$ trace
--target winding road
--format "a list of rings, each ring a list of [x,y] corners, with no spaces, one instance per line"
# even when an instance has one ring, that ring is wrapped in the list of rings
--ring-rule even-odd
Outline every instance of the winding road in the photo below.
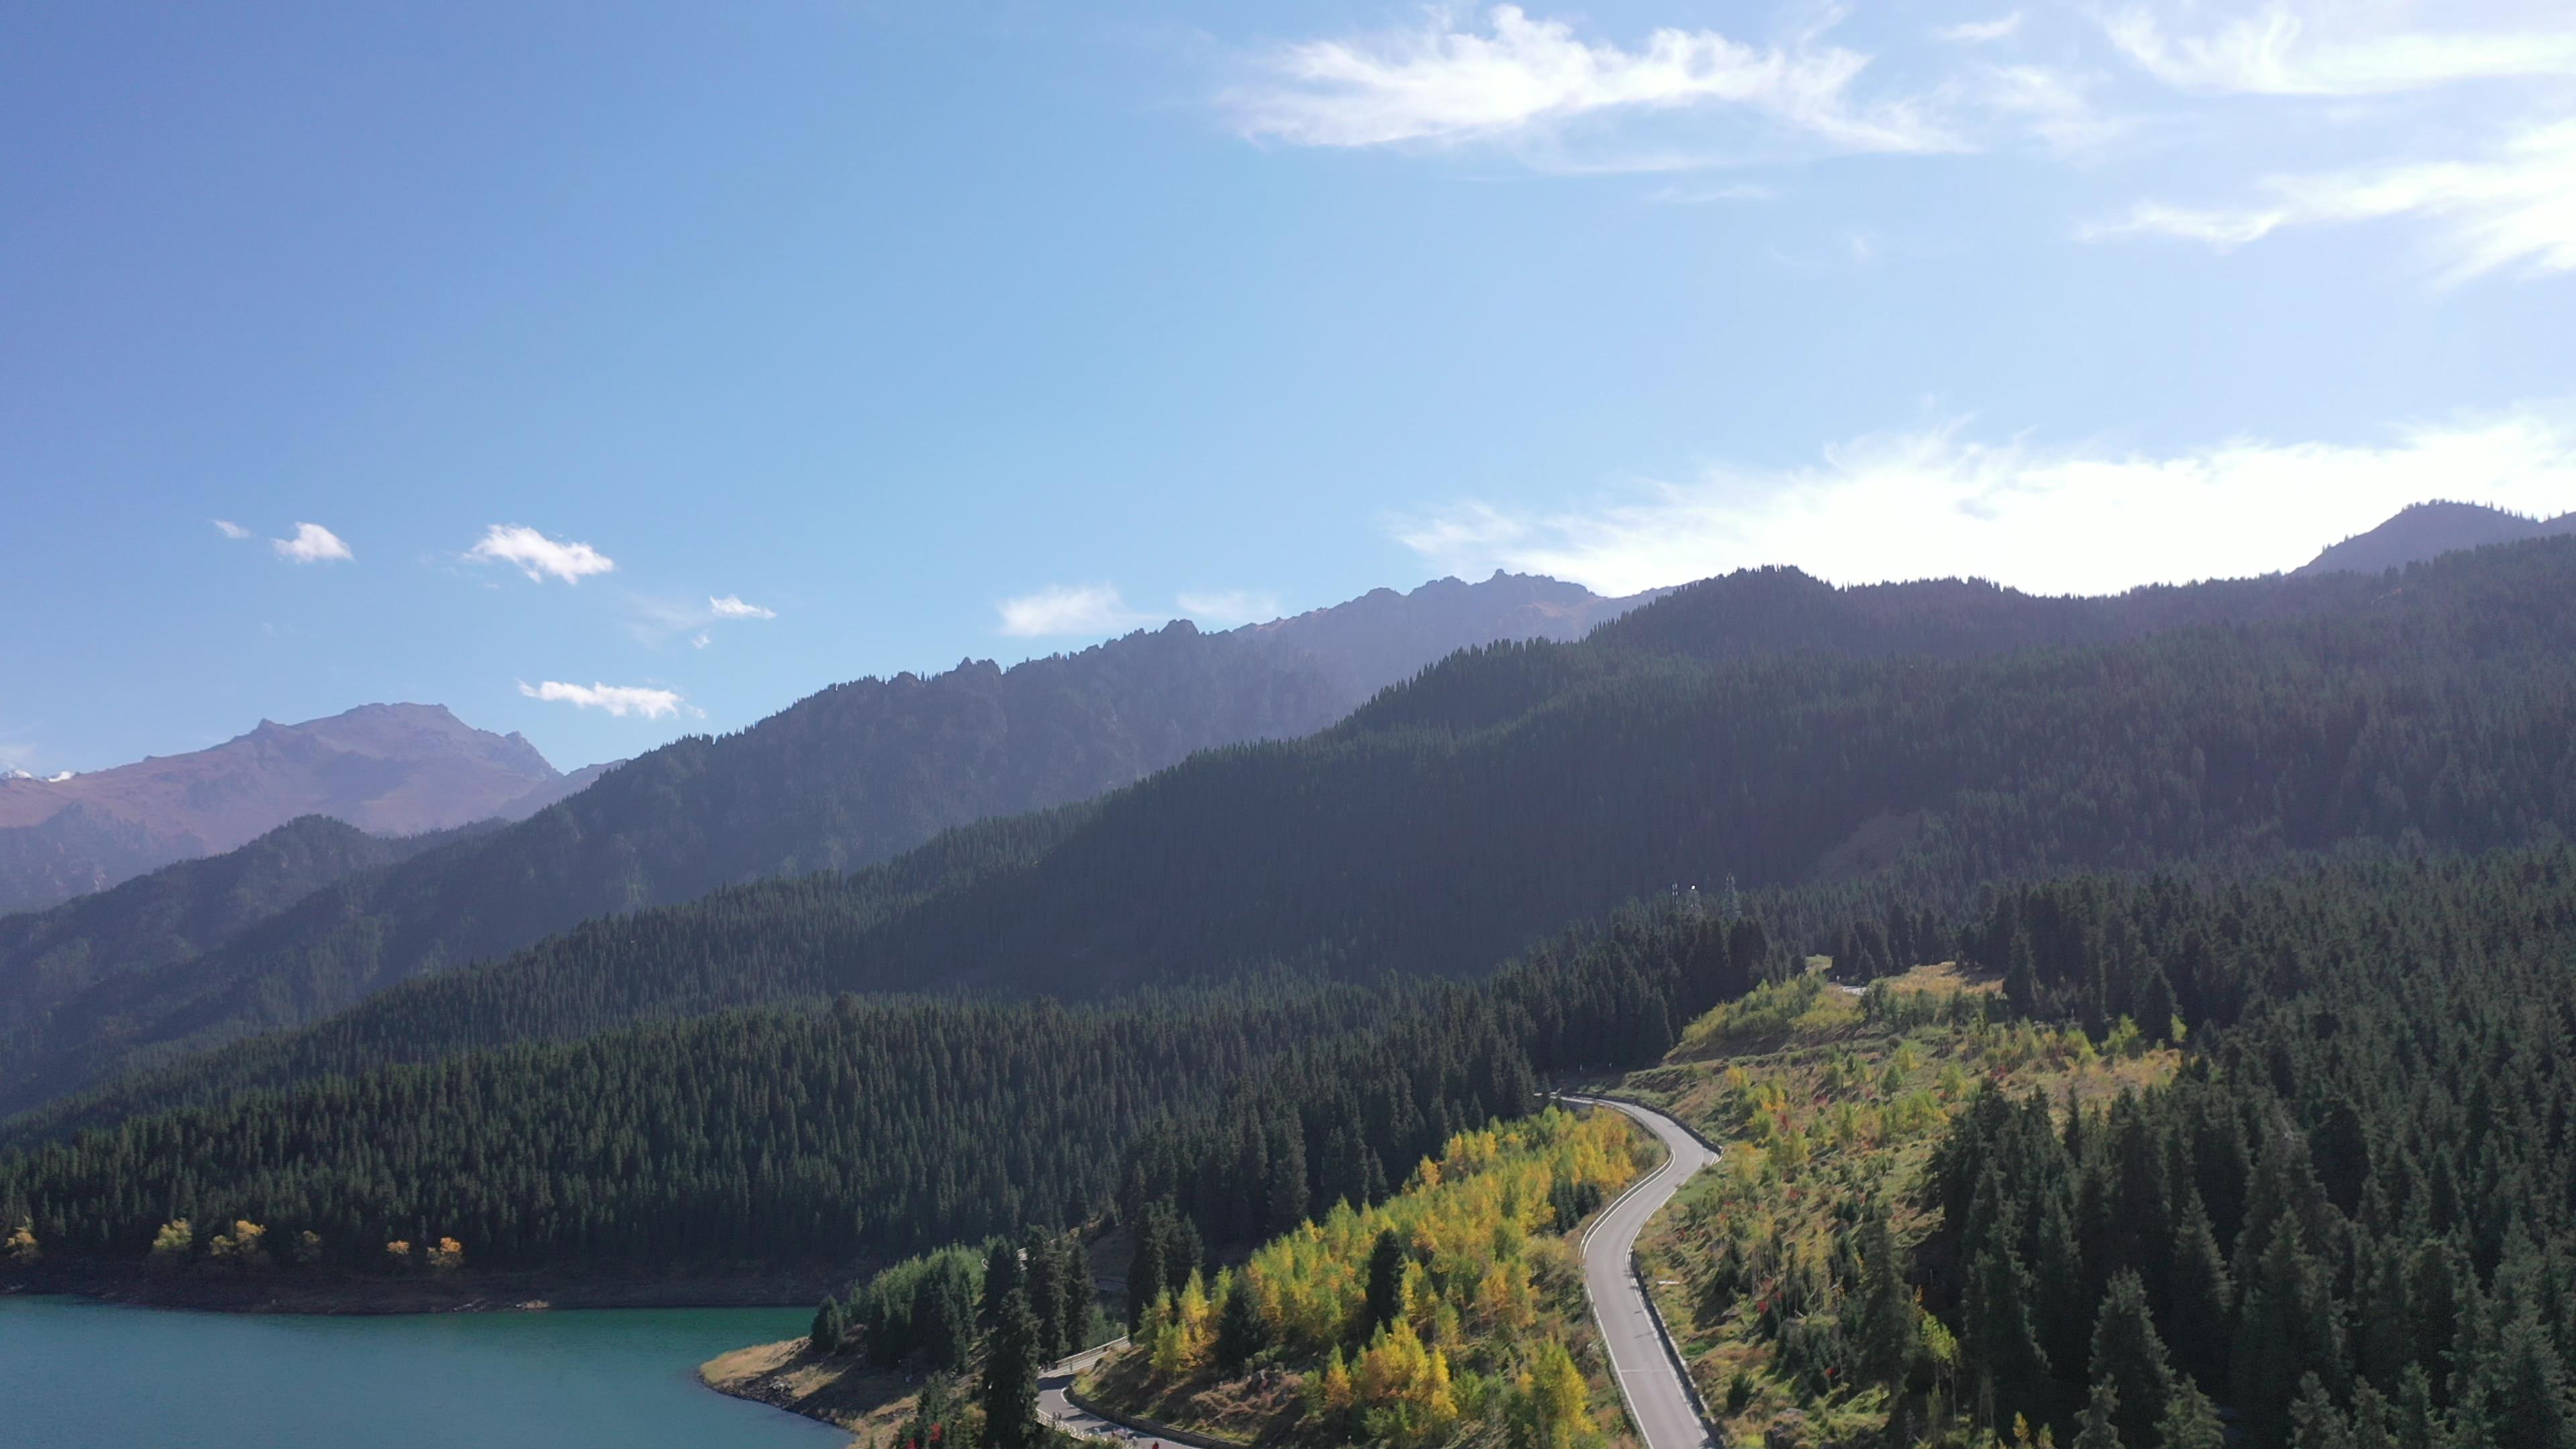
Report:
[[[1568,1096],[1565,1100],[1620,1111],[1655,1134],[1668,1150],[1668,1161],[1624,1192],[1586,1231],[1582,1245],[1586,1284],[1619,1387],[1647,1449],[1714,1449],[1716,1442],[1698,1412],[1683,1379],[1683,1367],[1666,1348],[1632,1268],[1633,1245],[1645,1224],[1688,1180],[1717,1156],[1675,1120],[1651,1109],[1612,1099]]]
[[[1698,1171],[1716,1156],[1676,1120],[1649,1108],[1610,1099],[1570,1096],[1562,1100],[1619,1111],[1654,1133],[1669,1151],[1666,1163],[1632,1185],[1597,1218],[1582,1240],[1586,1284],[1620,1390],[1646,1449],[1716,1449],[1717,1442],[1698,1413],[1683,1377],[1683,1367],[1666,1348],[1631,1267],[1634,1242],[1645,1224]],[[1052,1426],[1083,1438],[1151,1445],[1164,1441],[1102,1419],[1072,1404],[1066,1392],[1075,1378],[1123,1340],[1052,1365],[1040,1378],[1040,1416]]]

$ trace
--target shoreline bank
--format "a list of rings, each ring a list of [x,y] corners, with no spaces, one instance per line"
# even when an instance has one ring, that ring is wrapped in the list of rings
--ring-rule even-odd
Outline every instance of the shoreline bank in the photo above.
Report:
[[[0,1295],[58,1295],[155,1308],[252,1314],[387,1315],[535,1311],[574,1309],[808,1307],[847,1275],[847,1270],[782,1270],[773,1268],[649,1274],[460,1271],[452,1275],[395,1278],[289,1269],[220,1270],[193,1266],[176,1272],[83,1267],[16,1269],[0,1282]]]
[[[808,1339],[801,1337],[732,1349],[698,1365],[698,1383],[717,1393],[787,1411],[831,1426],[860,1442],[875,1440],[879,1429],[891,1430],[907,1418],[918,1386],[898,1372],[870,1369],[852,1358],[818,1359],[807,1354]]]

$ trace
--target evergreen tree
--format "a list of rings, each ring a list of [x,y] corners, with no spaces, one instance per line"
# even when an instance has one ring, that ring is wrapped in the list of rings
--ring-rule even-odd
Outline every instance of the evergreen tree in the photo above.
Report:
[[[1017,1245],[1009,1240],[997,1238],[987,1247],[981,1293],[977,1308],[978,1325],[989,1331],[1003,1302],[1011,1293],[1027,1291],[1028,1268]]]
[[[1267,1204],[1267,1230],[1270,1235],[1286,1232],[1305,1220],[1308,1210],[1309,1183],[1303,1129],[1292,1119],[1273,1129],[1268,1163]]]
[[[1862,1371],[1868,1381],[1894,1386],[1899,1385],[1912,1365],[1919,1341],[1916,1304],[1910,1285],[1904,1279],[1902,1258],[1884,1212],[1872,1211],[1862,1226],[1859,1245],[1863,1265],[1859,1341]]]
[[[2319,1377],[2311,1372],[2301,1382],[2296,1402],[2289,1407],[2287,1418],[2290,1428],[2287,1442],[2291,1449],[2353,1449],[2352,1437],[2347,1423],[2337,1409]]]
[[[2224,1449],[2226,1440],[2223,1423],[2211,1401],[2192,1380],[2184,1378],[2178,1381],[2159,1418],[2153,1443],[2159,1449]]]
[[[2038,1341],[2030,1310],[2034,1286],[2030,1275],[2008,1248],[1996,1245],[1979,1254],[1970,1271],[1967,1296],[1962,1309],[1962,1346],[1967,1354],[1971,1381],[1978,1385],[1980,1415],[1990,1424],[2001,1422],[2045,1397],[2050,1364]]]
[[[2495,1443],[2517,1449],[2567,1449],[2576,1444],[2576,1408],[2571,1408],[2563,1363],[2538,1319],[2527,1312],[2505,1328],[2485,1376],[2484,1409]]]
[[[1166,1277],[1165,1264],[1174,1251],[1172,1240],[1176,1229],[1173,1212],[1167,1201],[1158,1200],[1146,1206],[1133,1225],[1133,1248],[1127,1275],[1127,1330],[1132,1335],[1142,1328],[1145,1316],[1169,1288],[1178,1286],[1177,1282]]]
[[[2301,1246],[2298,1219],[2285,1213],[2275,1217],[2269,1243],[2256,1262],[2256,1277],[2245,1293],[2232,1359],[2232,1397],[2245,1413],[2257,1444],[2276,1445],[2288,1442],[2290,1409],[2306,1376],[2334,1373],[2341,1360],[2334,1310],[2322,1268]]]
[[[1024,1286],[1015,1286],[999,1304],[992,1333],[988,1334],[979,1400],[984,1413],[983,1449],[1029,1449],[1043,1438],[1037,1418],[1037,1380],[1041,1368],[1037,1343],[1038,1327]]]
[[[2174,1346],[2179,1366],[2200,1382],[2222,1382],[2228,1366],[2227,1342],[2233,1294],[2227,1268],[2200,1192],[2193,1188],[2176,1223],[2167,1291],[2160,1320],[2163,1340]]]
[[[1407,1257],[1404,1246],[1392,1228],[1382,1229],[1375,1241],[1368,1262],[1365,1294],[1366,1320],[1363,1326],[1363,1337],[1374,1333],[1378,1328],[1399,1321],[1403,1315],[1402,1279]]]
[[[1264,1347],[1267,1335],[1251,1285],[1241,1274],[1233,1278],[1221,1309],[1214,1349],[1218,1363],[1228,1375],[1240,1373],[1251,1358]]]
[[[2119,1428],[2119,1397],[2116,1389],[2108,1381],[2095,1381],[2087,1405],[2079,1420],[2079,1428],[2070,1449],[2124,1449],[2124,1441]]]
[[[2173,1393],[2173,1380],[2165,1347],[2154,1326],[2142,1282],[2135,1272],[2123,1270],[2114,1277],[2097,1313],[2091,1344],[2090,1363],[2092,1382],[2115,1390],[2118,1403],[2123,1406],[2117,1423],[2123,1440],[2132,1445],[2148,1445],[2158,1416]]]

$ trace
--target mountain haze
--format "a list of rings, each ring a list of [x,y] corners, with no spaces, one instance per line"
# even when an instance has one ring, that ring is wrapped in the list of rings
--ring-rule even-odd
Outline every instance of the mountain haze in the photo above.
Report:
[[[375,704],[291,726],[264,720],[250,732],[208,749],[52,780],[0,778],[0,913],[39,907],[108,886],[169,862],[231,850],[302,815],[325,815],[374,834],[394,837],[448,829],[486,818],[522,818],[594,778],[591,772],[564,776],[519,734],[500,735],[467,726],[441,705]]]

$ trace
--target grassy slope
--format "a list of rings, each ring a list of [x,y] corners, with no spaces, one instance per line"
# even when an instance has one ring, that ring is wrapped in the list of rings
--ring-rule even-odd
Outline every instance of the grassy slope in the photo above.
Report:
[[[1897,1242],[1908,1254],[1937,1224],[1918,1191],[1932,1147],[1982,1079],[2020,1096],[2032,1090],[2089,1103],[2168,1080],[2180,1060],[2170,1047],[2101,1055],[2078,1033],[1984,1019],[1996,984],[1925,966],[1886,983],[1872,1002],[1812,974],[1718,1008],[1694,1024],[1664,1065],[1624,1079],[1622,1093],[1664,1108],[1709,1136],[1726,1154],[1656,1217],[1638,1244],[1642,1262],[1697,1382],[1731,1443],[1766,1443],[1777,1449],[1855,1442],[1885,1426],[1886,1391],[1823,1384],[1786,1346],[1802,1313],[1832,1315],[1843,1294],[1832,1264],[1851,1261],[1857,1209],[1874,1200],[1887,1209]]]

